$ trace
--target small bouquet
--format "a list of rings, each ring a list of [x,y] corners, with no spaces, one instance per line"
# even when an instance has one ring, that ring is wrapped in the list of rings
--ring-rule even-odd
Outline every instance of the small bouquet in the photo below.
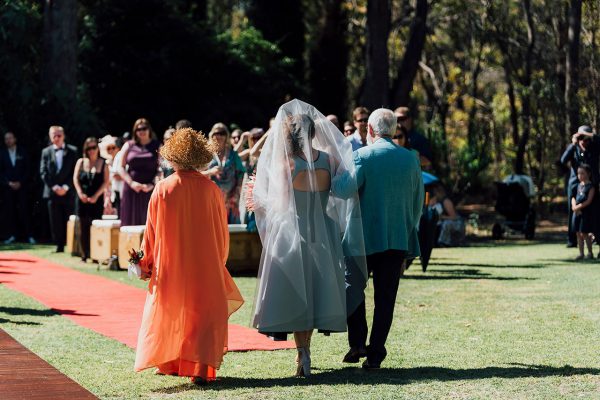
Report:
[[[248,211],[255,211],[255,207],[253,194],[255,182],[256,182],[256,177],[254,173],[253,175],[249,176],[249,178],[245,185],[244,189],[245,193],[245,205]]]
[[[132,248],[129,252],[130,257],[128,261],[129,261],[128,270],[128,275],[131,279],[134,276],[140,279],[142,275],[141,268],[139,264],[144,255],[143,251],[136,251]]]

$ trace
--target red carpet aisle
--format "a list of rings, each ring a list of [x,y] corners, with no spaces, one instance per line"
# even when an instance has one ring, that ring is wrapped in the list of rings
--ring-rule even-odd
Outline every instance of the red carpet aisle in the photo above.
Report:
[[[0,253],[0,283],[25,294],[33,298],[79,325],[119,341],[132,348],[136,347],[138,330],[140,325],[146,293],[140,289],[102,277],[84,273],[25,254]],[[252,329],[237,325],[229,324],[229,351],[266,350],[286,349],[295,347],[292,342],[274,342]]]

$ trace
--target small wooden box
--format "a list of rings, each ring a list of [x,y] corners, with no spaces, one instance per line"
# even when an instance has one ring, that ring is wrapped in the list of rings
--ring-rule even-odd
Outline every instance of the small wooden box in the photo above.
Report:
[[[138,226],[125,226],[120,228],[118,243],[118,252],[119,266],[122,268],[127,268],[128,264],[129,256],[128,251],[133,248],[133,249],[138,250],[140,249],[145,229],[145,225],[140,225]]]
[[[101,262],[110,259],[113,255],[117,255],[118,251],[120,227],[120,220],[106,220],[96,220],[92,221],[90,236],[90,257],[94,260]]]
[[[262,245],[258,233],[254,232],[247,232],[245,224],[231,224],[229,227],[230,241],[228,259],[226,264],[229,272],[243,272],[258,271],[262,249]]]
[[[66,248],[67,254],[71,254],[73,256],[80,256],[81,254],[79,247],[79,240],[78,240],[80,233],[79,218],[75,215],[71,215],[67,223]]]

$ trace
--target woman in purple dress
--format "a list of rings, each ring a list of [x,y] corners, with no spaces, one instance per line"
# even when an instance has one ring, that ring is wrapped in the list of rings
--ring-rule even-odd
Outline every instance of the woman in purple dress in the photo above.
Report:
[[[125,182],[122,193],[120,217],[121,221],[121,226],[142,225],[146,224],[147,209],[158,171],[158,152],[159,144],[148,120],[141,118],[135,122],[132,130],[134,139],[126,143],[121,150],[123,154],[120,174]]]

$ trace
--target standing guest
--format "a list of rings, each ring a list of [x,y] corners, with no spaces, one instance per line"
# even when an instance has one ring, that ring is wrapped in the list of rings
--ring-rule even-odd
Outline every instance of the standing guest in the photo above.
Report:
[[[162,179],[166,178],[174,173],[174,169],[173,168],[168,161],[165,160],[161,157],[159,157],[160,161],[160,167],[162,174],[161,180]],[[177,129],[169,128],[164,132],[163,137],[163,145],[162,143],[163,147],[166,143],[172,136],[176,130]],[[184,128],[179,128],[182,129]]]
[[[132,130],[134,139],[126,143],[121,150],[123,154],[121,163],[120,174],[125,183],[123,188],[120,214],[121,226],[142,225],[146,224],[147,208],[158,172],[158,149],[160,145],[148,120],[144,118],[140,118],[135,122]]]
[[[185,119],[183,119],[176,122],[175,129],[192,128],[192,124],[189,120]]]
[[[102,218],[104,207],[104,192],[109,180],[109,170],[105,159],[99,156],[99,150],[97,138],[90,137],[85,140],[83,147],[83,157],[78,160],[75,166],[73,178],[73,184],[77,192],[76,205],[76,213],[80,221],[81,233],[79,237],[82,251],[81,259],[84,263],[90,255],[90,229],[93,220]]]
[[[142,279],[149,279],[148,291],[136,351],[135,370],[140,371],[147,368],[156,367],[159,374],[191,377],[192,383],[203,384],[216,379],[216,371],[220,366],[227,348],[229,316],[243,304],[243,299],[225,265],[228,256],[229,236],[225,210],[220,191],[217,186],[199,172],[212,158],[212,149],[201,133],[186,128],[175,132],[160,150],[161,156],[172,164],[176,172],[168,178],[159,182],[151,197],[148,209],[148,217],[142,245],[143,255],[140,263]]]
[[[232,147],[235,151],[239,153],[243,150],[244,150],[244,143],[241,143],[242,136],[243,134],[241,129],[236,129],[231,132],[230,139],[230,143]],[[246,137],[248,136],[247,134]]]
[[[422,167],[426,168],[431,166],[432,156],[431,146],[428,139],[421,133],[415,129],[413,120],[410,108],[403,106],[397,108],[394,112],[397,118],[398,124],[404,127],[407,131],[407,139],[410,147],[418,152],[421,160]]]
[[[17,146],[17,140],[14,132],[7,132],[4,136],[5,149],[0,150],[0,182],[3,207],[3,211],[6,215],[5,219],[8,230],[9,238],[3,242],[7,245],[16,241],[18,235],[17,228],[21,226],[22,232],[30,244],[36,243],[31,233],[30,219],[29,215],[27,193],[28,195],[28,188],[27,183],[30,171],[29,159],[24,148]]]
[[[109,215],[118,215],[118,202],[120,191],[119,189],[122,188],[122,179],[117,171],[119,165],[116,157],[119,153],[120,149],[118,142],[118,138],[110,135],[105,135],[100,141],[98,145],[100,150],[100,157],[106,160],[109,172],[109,182],[105,189],[104,198],[104,214]],[[117,188],[116,183],[121,186]]]
[[[369,110],[364,107],[358,107],[354,109],[352,114],[354,123],[355,131],[351,136],[348,136],[348,139],[351,143],[353,151],[355,151],[367,145],[367,126],[369,114]]]
[[[326,118],[339,130],[340,129],[339,120],[337,116],[333,114],[328,114]]]
[[[592,205],[596,190],[591,180],[592,168],[586,164],[581,164],[578,168],[577,174],[579,181],[571,199],[571,204],[574,215],[572,221],[573,229],[577,234],[579,253],[580,253],[576,260],[580,260],[584,259],[584,246],[587,245],[588,252],[587,259],[593,259],[592,242],[595,225],[595,217]]]
[[[348,337],[350,349],[344,358],[343,362],[356,363],[362,357],[368,357],[362,367],[366,369],[378,368],[387,355],[385,344],[392,322],[395,302],[404,259],[420,256],[417,230],[424,200],[424,188],[419,162],[409,150],[395,145],[392,141],[392,136],[396,131],[396,118],[393,112],[387,109],[378,109],[372,113],[368,120],[368,137],[369,145],[354,152],[354,160],[363,221],[365,248],[367,259],[367,267],[373,277],[374,299],[375,306],[369,346],[365,346],[368,332],[364,300],[348,318]],[[364,290],[365,286],[362,276],[347,268],[347,291]]]
[[[580,165],[585,164],[589,165],[591,169],[591,180],[594,185],[599,184],[600,144],[600,136],[596,135],[590,126],[584,125],[579,127],[577,132],[572,137],[572,142],[561,156],[561,164],[570,166],[570,177],[567,185],[568,211],[568,221],[572,221],[573,217],[573,212],[571,202],[571,198],[573,197],[579,183],[577,172]],[[577,247],[577,242],[576,233],[573,229],[574,225],[569,222],[568,231],[568,240],[567,247]],[[594,203],[591,207],[595,207]]]
[[[237,153],[231,148],[229,137],[229,132],[226,126],[222,123],[215,123],[209,134],[209,140],[216,150],[213,156],[213,160],[209,164],[207,170],[201,173],[210,178],[220,188],[224,198],[225,205],[227,212],[227,220],[229,224],[240,224],[239,199],[245,170],[241,160]]]
[[[77,148],[71,145],[65,144],[65,133],[63,127],[59,126],[51,126],[49,129],[49,137],[52,144],[41,151],[40,172],[41,178],[44,184],[43,198],[47,200],[50,224],[53,240],[56,245],[56,252],[64,252],[64,247],[66,239],[66,230],[69,217],[73,211],[74,200],[73,181],[73,174],[77,158]]]
[[[344,124],[344,131],[343,129],[344,136],[348,137],[352,135],[355,131],[355,128],[351,121],[346,121]]]

